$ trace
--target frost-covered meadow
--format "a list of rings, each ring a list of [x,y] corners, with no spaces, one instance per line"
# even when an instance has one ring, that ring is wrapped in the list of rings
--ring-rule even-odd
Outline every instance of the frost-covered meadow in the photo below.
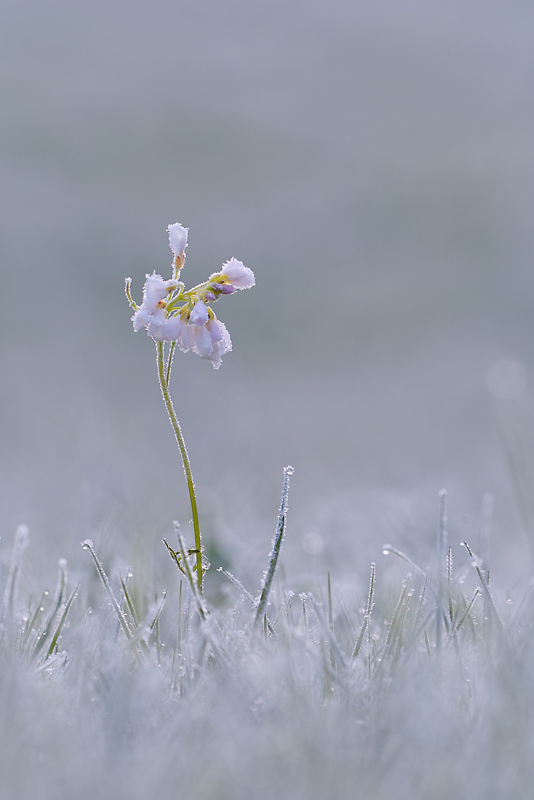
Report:
[[[0,798],[361,798],[528,797],[533,781],[532,575],[534,548],[534,420],[529,389],[534,369],[533,191],[534,143],[532,8],[524,3],[367,0],[152,1],[5,0],[0,11],[0,375]],[[157,378],[165,375],[145,327],[160,340],[162,359],[176,341],[169,392],[187,442],[198,505],[197,520]],[[165,227],[178,219],[190,228],[183,292],[172,270]],[[166,284],[162,314],[157,280],[141,299],[145,276],[156,272]],[[209,566],[198,594],[198,531]],[[269,555],[276,532],[284,534],[277,564]],[[284,474],[290,511],[278,516]],[[124,277],[130,276],[133,313],[124,298]],[[174,244],[180,254],[182,230],[174,228]]]

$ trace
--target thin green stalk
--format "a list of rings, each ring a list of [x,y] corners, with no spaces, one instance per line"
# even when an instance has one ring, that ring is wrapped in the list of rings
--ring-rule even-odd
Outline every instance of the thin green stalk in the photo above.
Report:
[[[156,346],[157,350],[157,360],[159,381],[166,408],[171,422],[181,455],[189,493],[192,515],[195,541],[197,581],[199,593],[202,593],[202,583],[203,577],[202,558],[201,537],[194,483],[189,459],[180,425],[174,410],[169,390],[168,377],[170,377],[170,369],[173,350],[169,356],[169,364],[165,365],[163,342],[158,342]]]
[[[168,358],[167,362],[166,377],[166,381],[168,388],[170,385],[170,379],[172,363],[173,358],[176,345],[176,342],[172,342],[170,345]]]

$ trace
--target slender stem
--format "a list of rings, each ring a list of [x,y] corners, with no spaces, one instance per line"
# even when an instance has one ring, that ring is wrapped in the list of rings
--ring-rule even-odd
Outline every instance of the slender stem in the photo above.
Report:
[[[174,340],[170,345],[169,353],[167,362],[166,375],[166,383],[168,388],[170,385],[170,379],[172,363],[173,358],[176,345],[176,343]]]
[[[189,459],[180,425],[174,410],[168,386],[168,376],[170,376],[170,360],[167,370],[165,364],[163,342],[158,342],[156,346],[157,350],[157,360],[159,381],[166,408],[171,422],[181,455],[190,499],[195,541],[197,577],[198,590],[202,594],[202,583],[203,577],[202,562],[201,537],[194,483]],[[169,358],[172,359],[172,351]]]

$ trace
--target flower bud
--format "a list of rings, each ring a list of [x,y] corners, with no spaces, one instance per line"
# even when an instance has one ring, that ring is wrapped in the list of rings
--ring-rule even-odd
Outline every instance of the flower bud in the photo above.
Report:
[[[169,241],[169,245],[175,256],[181,256],[184,250],[187,245],[188,229],[184,227],[179,223],[175,223],[168,226]]]

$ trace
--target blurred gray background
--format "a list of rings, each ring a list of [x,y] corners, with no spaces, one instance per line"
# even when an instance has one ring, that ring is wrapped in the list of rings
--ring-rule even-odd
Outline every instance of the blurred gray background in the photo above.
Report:
[[[390,538],[413,550],[434,538],[438,489],[450,489],[452,536],[476,538],[479,508],[485,490],[496,493],[497,541],[522,548],[517,499],[494,418],[485,374],[496,361],[513,358],[533,372],[534,234],[534,5],[526,2],[354,0],[198,0],[187,2],[124,0],[4,0],[0,13],[1,106],[0,533],[9,542],[16,523],[29,523],[36,551],[53,564],[59,555],[80,559],[79,540],[91,535],[101,547],[149,557],[175,517],[186,525],[190,515],[182,470],[157,386],[153,344],[143,332],[134,335],[123,291],[124,276],[132,276],[134,296],[140,299],[145,272],[171,273],[166,226],[176,220],[191,228],[184,280],[192,286],[235,255],[256,272],[256,288],[219,301],[215,310],[231,331],[234,347],[218,372],[191,354],[176,354],[172,389],[193,464],[207,543],[219,542],[221,561],[265,558],[276,517],[283,465],[294,465],[287,557],[297,566],[344,551],[374,557]]]

